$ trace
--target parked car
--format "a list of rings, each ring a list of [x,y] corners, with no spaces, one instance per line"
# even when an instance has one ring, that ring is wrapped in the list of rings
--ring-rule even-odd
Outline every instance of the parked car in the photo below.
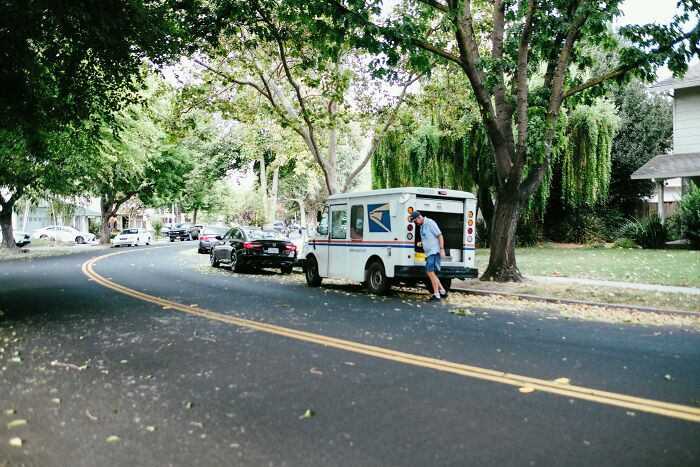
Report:
[[[229,265],[234,272],[238,272],[246,267],[269,268],[280,268],[283,274],[291,274],[297,254],[297,247],[284,235],[276,230],[272,230],[250,227],[237,227],[231,229],[211,248],[210,260],[212,267],[219,267],[221,263]]]
[[[82,244],[95,241],[96,237],[95,235],[89,232],[83,232],[68,226],[49,226],[44,228],[35,230],[32,235],[32,238],[39,239],[51,239],[63,242],[74,242],[80,244]]]
[[[198,239],[201,231],[204,227],[204,225],[202,224],[195,224],[190,229],[192,236],[193,239]]]
[[[189,224],[176,224],[170,229],[169,234],[170,241],[173,242],[177,239],[184,240],[193,240],[191,229],[192,226]]]
[[[200,232],[198,237],[199,245],[198,252],[204,254],[209,254],[213,245],[217,242],[216,236],[223,237],[230,228],[225,226],[205,226]]]
[[[127,246],[150,245],[151,239],[151,234],[146,229],[140,228],[129,228],[124,230],[112,239],[112,244],[114,247],[123,246]]]
[[[167,224],[162,226],[159,232],[161,236],[168,236],[172,226],[171,224]]]
[[[13,230],[13,237],[15,244],[19,247],[23,247],[31,243],[31,234],[23,231]],[[0,229],[0,242],[2,241],[3,235]]]

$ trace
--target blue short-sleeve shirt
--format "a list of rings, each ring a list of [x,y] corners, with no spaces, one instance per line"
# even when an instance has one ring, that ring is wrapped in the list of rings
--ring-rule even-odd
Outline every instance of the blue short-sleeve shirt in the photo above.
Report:
[[[440,253],[440,248],[438,238],[442,233],[436,222],[424,216],[424,221],[421,227],[421,238],[424,251],[427,256]]]

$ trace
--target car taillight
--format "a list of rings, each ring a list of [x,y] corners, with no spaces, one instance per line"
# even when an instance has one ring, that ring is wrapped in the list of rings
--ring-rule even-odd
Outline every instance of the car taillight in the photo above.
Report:
[[[296,251],[297,249],[296,245],[291,243],[287,243],[286,245],[285,243],[285,250],[288,251]]]
[[[199,239],[201,241],[208,241],[209,239],[208,237],[204,236],[200,236]]]
[[[262,244],[259,242],[244,242],[243,245],[244,248],[249,249],[258,249],[262,248]]]

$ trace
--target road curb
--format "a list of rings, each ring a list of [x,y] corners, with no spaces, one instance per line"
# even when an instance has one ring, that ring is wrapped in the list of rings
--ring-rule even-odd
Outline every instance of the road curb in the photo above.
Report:
[[[483,296],[494,295],[532,301],[578,305],[582,305],[640,311],[646,313],[653,313],[669,315],[680,315],[685,316],[700,317],[700,312],[677,310],[672,310],[621,304],[615,304],[569,299],[522,294],[518,294],[502,292],[488,291],[475,289],[452,287],[451,290],[463,292],[474,295],[479,295]]]

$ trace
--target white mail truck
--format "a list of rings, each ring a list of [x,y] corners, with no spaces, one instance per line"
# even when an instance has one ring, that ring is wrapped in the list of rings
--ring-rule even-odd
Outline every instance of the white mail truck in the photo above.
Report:
[[[468,192],[444,189],[411,187],[337,194],[327,198],[323,211],[318,214],[318,226],[304,243],[302,264],[308,285],[317,287],[325,277],[359,281],[365,283],[370,292],[381,295],[387,293],[393,283],[404,283],[410,285],[425,283],[425,253],[421,246],[420,227],[410,221],[409,216],[415,210],[437,222],[443,234],[447,258],[442,260],[442,269],[438,274],[443,285],[448,289],[452,279],[476,278],[478,274],[475,264],[475,246],[477,201],[474,195]]]

